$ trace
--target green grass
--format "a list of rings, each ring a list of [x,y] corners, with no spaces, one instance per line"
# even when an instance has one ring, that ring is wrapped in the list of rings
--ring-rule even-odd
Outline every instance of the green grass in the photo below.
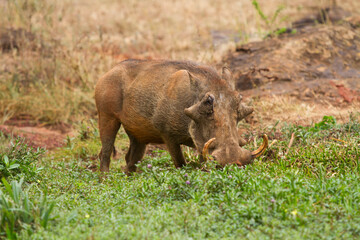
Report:
[[[111,172],[106,175],[89,170],[89,165],[96,163],[94,157],[96,146],[100,147],[96,134],[96,129],[86,125],[79,126],[79,136],[71,140],[71,144],[41,159],[41,180],[34,183],[28,191],[29,200],[40,199],[45,191],[49,202],[55,201],[55,206],[45,229],[40,223],[31,234],[25,229],[18,232],[19,239],[188,239],[238,239],[242,238],[259,239],[358,239],[360,235],[360,169],[359,164],[360,124],[357,116],[353,116],[346,124],[337,124],[332,117],[325,117],[323,121],[308,127],[289,125],[267,131],[271,139],[276,141],[264,156],[244,168],[230,166],[220,169],[210,162],[202,166],[197,163],[192,163],[181,169],[174,168],[168,152],[159,150],[144,159],[139,165],[139,172],[131,176],[126,176],[118,165],[123,165],[123,157],[112,162]],[[120,142],[125,145],[126,137],[120,133]],[[292,133],[294,137],[293,145],[288,149]]]

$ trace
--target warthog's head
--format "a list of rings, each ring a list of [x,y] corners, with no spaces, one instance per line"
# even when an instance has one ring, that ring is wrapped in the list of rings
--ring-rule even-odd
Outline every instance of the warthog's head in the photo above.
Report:
[[[194,76],[189,75],[193,87],[199,88],[199,101],[190,107],[185,109],[185,114],[193,120],[190,124],[189,130],[196,147],[206,159],[209,153],[217,162],[223,166],[227,164],[235,164],[242,166],[251,163],[253,158],[260,156],[265,150],[267,146],[267,137],[264,135],[264,143],[258,150],[251,152],[241,147],[243,139],[238,135],[237,122],[253,112],[253,108],[246,106],[241,103],[242,97],[235,89],[230,72],[225,67],[220,81],[213,81],[217,84],[206,86],[202,86],[199,80]]]

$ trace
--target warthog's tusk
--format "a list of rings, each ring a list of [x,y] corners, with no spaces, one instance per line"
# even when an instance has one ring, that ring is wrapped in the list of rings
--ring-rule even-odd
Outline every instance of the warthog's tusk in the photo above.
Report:
[[[206,142],[203,148],[202,153],[203,157],[206,159],[204,160],[208,160],[207,154],[208,156],[208,150],[210,146],[215,140],[217,138],[212,138]]]
[[[252,158],[255,158],[261,156],[264,152],[268,146],[268,138],[266,134],[265,134],[262,136],[263,140],[263,144],[256,150],[252,152],[251,151]]]

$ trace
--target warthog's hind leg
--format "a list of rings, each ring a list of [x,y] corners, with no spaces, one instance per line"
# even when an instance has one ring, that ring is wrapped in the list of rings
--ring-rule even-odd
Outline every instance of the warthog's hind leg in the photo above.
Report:
[[[100,171],[104,172],[108,172],[109,171],[110,161],[110,157],[114,150],[114,144],[116,136],[117,133],[121,125],[121,124],[118,119],[115,118],[104,114],[99,114],[99,122],[100,136],[102,144],[102,148],[100,154]]]

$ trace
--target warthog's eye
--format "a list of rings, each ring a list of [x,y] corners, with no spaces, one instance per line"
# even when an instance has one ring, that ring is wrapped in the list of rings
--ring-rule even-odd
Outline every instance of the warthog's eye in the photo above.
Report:
[[[200,112],[202,112],[209,116],[210,115],[212,115],[214,111],[213,109],[214,101],[215,98],[214,97],[212,94],[208,94],[202,102],[203,107],[201,107]]]
[[[214,99],[214,97],[210,95],[209,97],[208,95],[208,97],[205,101],[204,103],[208,105],[213,105]]]

